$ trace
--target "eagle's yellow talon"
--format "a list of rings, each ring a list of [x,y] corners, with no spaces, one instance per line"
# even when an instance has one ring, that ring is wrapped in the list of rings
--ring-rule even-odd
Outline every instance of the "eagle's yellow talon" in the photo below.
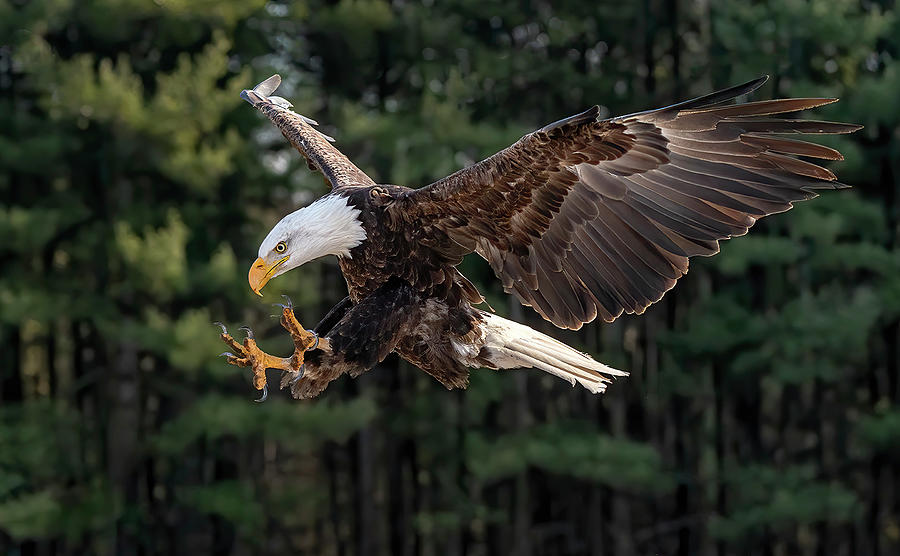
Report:
[[[268,394],[266,369],[279,369],[286,372],[287,384],[294,384],[303,376],[304,356],[306,351],[326,346],[327,342],[312,331],[306,330],[296,318],[290,304],[282,307],[281,324],[290,334],[294,344],[294,353],[288,357],[277,357],[263,351],[258,347],[252,330],[248,327],[241,327],[247,334],[242,343],[237,342],[220,323],[215,323],[222,328],[221,339],[232,351],[222,353],[228,363],[241,367],[251,367],[253,387],[264,392],[257,401],[264,401]],[[282,389],[286,384],[284,376],[281,382]]]

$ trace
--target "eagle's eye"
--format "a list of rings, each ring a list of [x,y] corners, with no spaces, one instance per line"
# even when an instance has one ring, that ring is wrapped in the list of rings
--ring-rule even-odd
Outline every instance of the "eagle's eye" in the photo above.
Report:
[[[275,247],[275,251],[278,253],[284,253],[286,249],[286,245],[284,241],[280,241]]]

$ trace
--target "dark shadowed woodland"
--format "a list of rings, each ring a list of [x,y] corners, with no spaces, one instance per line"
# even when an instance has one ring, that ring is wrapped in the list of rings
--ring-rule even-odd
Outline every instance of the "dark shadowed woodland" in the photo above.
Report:
[[[888,555],[900,553],[900,227],[900,9],[890,0],[535,2],[358,0],[287,2],[252,0],[0,0],[0,554],[533,555]],[[313,326],[346,291],[334,258],[310,264],[271,282],[261,300],[249,290],[246,275],[261,239],[280,217],[328,190],[274,127],[237,95],[276,71],[285,78],[279,93],[316,121],[360,167],[379,182],[421,186],[497,151],[527,132],[598,103],[610,115],[651,108],[770,74],[755,99],[790,96],[841,97],[807,117],[864,124],[858,133],[821,139],[847,157],[829,167],[855,189],[836,191],[760,222],[746,237],[724,243],[717,257],[694,259],[688,277],[645,314],[562,332],[506,296],[486,263],[472,255],[462,266],[497,310],[633,373],[598,397],[538,371],[473,372],[468,391],[447,391],[430,377],[393,357],[357,380],[340,378],[317,400],[298,402],[276,391],[258,406],[247,373],[215,357],[224,350],[212,321],[251,325],[268,351],[289,354],[291,341],[270,315],[281,293],[291,295],[302,323]]]

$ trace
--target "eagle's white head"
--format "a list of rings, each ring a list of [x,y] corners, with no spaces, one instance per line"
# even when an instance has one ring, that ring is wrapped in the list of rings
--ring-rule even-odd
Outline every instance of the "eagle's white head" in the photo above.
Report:
[[[248,278],[251,289],[259,295],[262,288],[270,279],[310,261],[326,255],[335,255],[341,257],[350,257],[350,250],[366,240],[366,233],[359,218],[360,210],[349,203],[347,198],[337,194],[329,194],[307,206],[287,215],[275,225],[260,245],[257,259],[250,268]]]

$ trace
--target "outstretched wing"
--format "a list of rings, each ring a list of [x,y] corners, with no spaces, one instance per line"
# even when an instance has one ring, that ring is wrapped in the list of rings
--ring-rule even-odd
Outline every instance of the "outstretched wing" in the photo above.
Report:
[[[257,85],[254,89],[241,91],[241,97],[260,111],[274,123],[291,143],[306,159],[310,169],[321,171],[334,188],[349,186],[367,186],[375,184],[366,174],[350,162],[341,152],[331,145],[333,139],[315,129],[316,122],[291,110],[292,104],[284,98],[271,95],[281,83],[281,77],[276,74]]]
[[[608,323],[623,313],[639,313],[658,300],[687,272],[689,256],[716,254],[719,240],[745,234],[759,217],[788,210],[794,201],[815,198],[815,190],[844,188],[829,170],[791,156],[842,159],[840,153],[827,147],[771,135],[789,133],[850,133],[861,126],[771,117],[831,103],[836,99],[786,99],[736,104],[723,104],[762,85],[764,78],[673,106],[600,121],[598,106],[527,135],[507,149],[424,188],[410,192],[396,207],[426,235],[433,227],[487,259],[506,290],[559,327],[576,329],[600,315]]]

